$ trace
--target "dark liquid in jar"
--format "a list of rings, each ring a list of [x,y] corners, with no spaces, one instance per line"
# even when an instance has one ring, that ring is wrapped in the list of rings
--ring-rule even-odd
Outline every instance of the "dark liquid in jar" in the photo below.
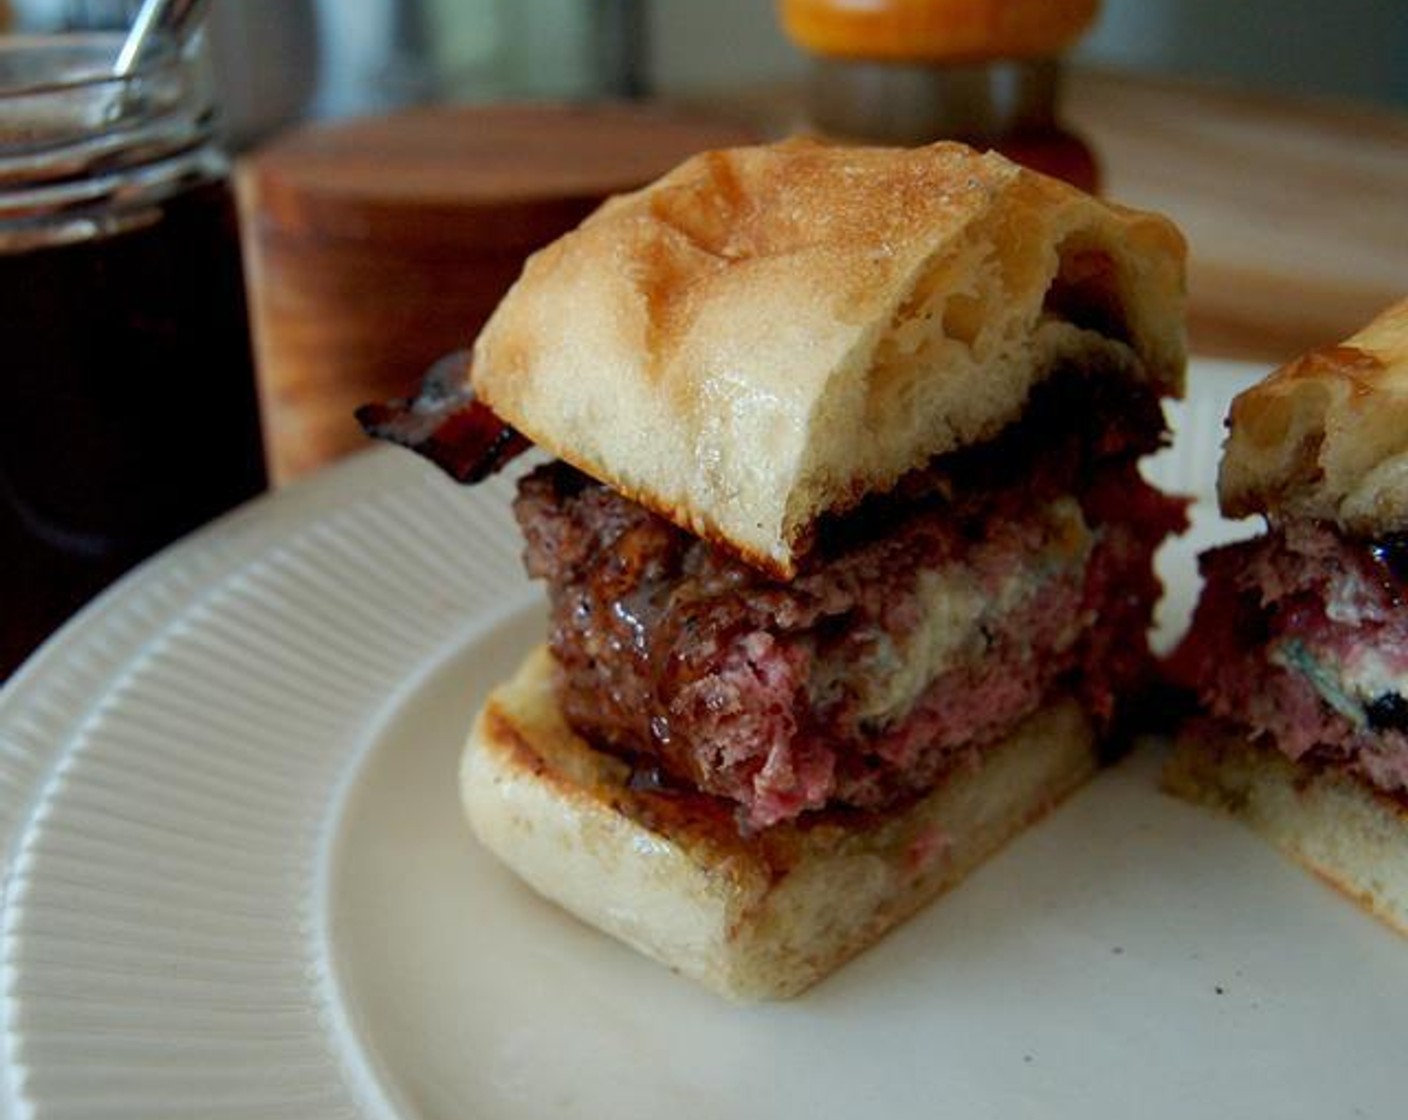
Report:
[[[28,651],[91,596],[141,559],[264,488],[265,478],[233,200],[225,183],[213,181],[155,204],[119,233],[63,244],[11,252],[0,227],[0,303],[5,321],[0,416],[0,627],[0,680]]]

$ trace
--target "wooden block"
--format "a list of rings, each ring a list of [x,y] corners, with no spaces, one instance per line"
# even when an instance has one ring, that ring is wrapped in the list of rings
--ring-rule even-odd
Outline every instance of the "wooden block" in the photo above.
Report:
[[[575,226],[606,196],[643,185],[698,150],[747,142],[752,135],[741,127],[698,116],[625,105],[503,105],[423,108],[378,118],[301,128],[254,154],[238,167],[237,182],[270,481],[280,485],[366,443],[351,414],[366,401],[404,395],[433,361],[448,351],[468,346],[530,252]]]

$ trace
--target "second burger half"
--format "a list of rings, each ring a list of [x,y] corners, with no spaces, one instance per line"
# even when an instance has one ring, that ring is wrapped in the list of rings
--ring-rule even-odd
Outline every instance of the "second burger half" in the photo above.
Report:
[[[1184,524],[1183,507],[1143,481],[1137,462],[1166,438],[1161,400],[1182,390],[1184,242],[1167,220],[1107,204],[992,155],[946,144],[910,151],[789,144],[699,155],[645,190],[610,201],[579,228],[534,256],[475,344],[470,378],[477,401],[438,427],[423,416],[407,441],[463,464],[477,459],[488,407],[505,426],[487,449],[492,461],[524,436],[553,459],[522,478],[515,505],[530,574],[545,583],[551,612],[547,641],[483,707],[464,757],[463,800],[478,838],[538,891],[670,966],[733,998],[783,997],[802,990],[934,897],[1086,779],[1151,673],[1147,634],[1159,589],[1152,553]]]

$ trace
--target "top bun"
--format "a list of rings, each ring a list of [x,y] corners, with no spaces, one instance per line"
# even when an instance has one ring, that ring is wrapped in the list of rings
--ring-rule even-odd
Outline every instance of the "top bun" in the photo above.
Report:
[[[1235,518],[1261,512],[1274,521],[1290,518],[1309,518],[1336,523],[1341,530],[1354,535],[1377,536],[1408,529],[1408,301],[1396,303],[1341,345],[1315,350],[1289,363],[1234,399],[1228,421],[1229,432],[1219,478],[1219,496],[1224,512]]]
[[[1057,367],[1074,363],[1175,394],[1182,391],[1184,242],[1167,220],[1111,205],[998,157],[948,142],[914,150],[841,147],[793,142],[700,154],[639,192],[610,200],[578,228],[534,255],[475,343],[472,379],[479,397],[536,443],[687,529],[722,544],[780,578],[792,577],[816,517],[845,509],[940,454],[989,438],[1020,415],[1031,387]]]

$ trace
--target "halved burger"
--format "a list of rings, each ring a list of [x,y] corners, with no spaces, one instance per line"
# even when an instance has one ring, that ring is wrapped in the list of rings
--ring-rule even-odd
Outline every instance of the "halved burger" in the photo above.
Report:
[[[1300,356],[1239,396],[1231,407],[1219,482],[1220,503],[1229,517],[1263,515],[1268,530],[1259,537],[1205,553],[1200,560],[1205,586],[1192,623],[1171,664],[1175,678],[1196,694],[1202,713],[1184,727],[1164,779],[1175,793],[1228,810],[1392,925],[1408,933],[1408,300],[1389,309],[1345,342]]]
[[[1146,635],[1160,589],[1150,561],[1161,540],[1184,525],[1183,505],[1144,482],[1137,461],[1165,441],[1161,399],[1182,391],[1184,243],[1167,220],[1102,202],[1001,159],[949,143],[908,151],[792,143],[701,154],[642,191],[616,199],[531,260],[473,347],[472,404],[551,460],[522,477],[516,503],[529,573],[544,583],[551,612],[547,640],[483,706],[463,757],[463,800],[476,836],[535,889],[595,925],[733,999],[780,997],[800,992],[926,903],[1090,777],[1152,673]],[[453,431],[421,419],[411,439],[464,466]]]

